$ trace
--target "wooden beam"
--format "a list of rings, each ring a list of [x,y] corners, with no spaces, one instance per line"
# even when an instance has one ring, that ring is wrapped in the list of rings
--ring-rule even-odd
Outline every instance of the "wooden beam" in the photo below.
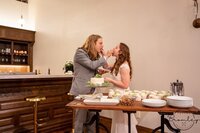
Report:
[[[28,4],[28,0],[17,0],[15,1],[23,2]]]

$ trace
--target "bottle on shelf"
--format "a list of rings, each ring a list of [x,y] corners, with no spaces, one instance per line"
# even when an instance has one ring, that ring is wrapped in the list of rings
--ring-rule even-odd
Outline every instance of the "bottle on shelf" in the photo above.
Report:
[[[48,75],[52,74],[51,73],[50,68],[48,68]]]
[[[8,61],[8,58],[5,58],[5,62],[8,63],[9,59]]]
[[[5,50],[3,49],[1,49],[1,54],[4,54]]]
[[[39,74],[37,73],[37,69],[35,69],[35,75]]]
[[[3,63],[4,63],[5,60],[3,56],[1,59],[2,64]]]
[[[24,57],[22,60],[22,61],[24,64],[26,60],[25,59]]]
[[[9,48],[7,48],[4,50],[6,54],[10,54],[11,49]]]

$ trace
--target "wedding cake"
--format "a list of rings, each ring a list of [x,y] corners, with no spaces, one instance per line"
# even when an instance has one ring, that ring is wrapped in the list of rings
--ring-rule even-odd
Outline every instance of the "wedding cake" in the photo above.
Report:
[[[91,84],[95,84],[102,85],[104,82],[104,78],[102,78],[102,76],[98,74],[96,74],[94,78],[93,76],[90,80]]]

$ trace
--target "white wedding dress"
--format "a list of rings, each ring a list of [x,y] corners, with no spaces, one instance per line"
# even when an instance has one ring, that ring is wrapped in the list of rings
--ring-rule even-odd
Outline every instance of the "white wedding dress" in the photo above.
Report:
[[[123,112],[124,111],[113,111],[112,122],[111,133],[128,133],[128,114]],[[134,113],[131,113],[131,133],[137,133],[136,124],[137,126],[137,121],[135,117]],[[114,87],[115,91],[117,91],[122,95],[124,95],[126,90],[129,90],[129,88],[125,89],[118,88]],[[128,64],[126,63],[125,63],[121,65],[120,68],[121,70],[121,68],[126,69],[130,69]],[[117,80],[121,80],[121,76],[119,72],[116,77],[115,75],[114,78]]]

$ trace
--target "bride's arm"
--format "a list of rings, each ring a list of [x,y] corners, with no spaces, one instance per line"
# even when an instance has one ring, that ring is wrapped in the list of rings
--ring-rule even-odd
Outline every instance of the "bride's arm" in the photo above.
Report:
[[[120,67],[119,72],[121,75],[121,80],[117,80],[107,77],[105,77],[105,80],[111,83],[120,88],[127,89],[129,87],[130,79],[130,73],[129,75],[130,71],[130,70],[125,68],[121,68]]]

